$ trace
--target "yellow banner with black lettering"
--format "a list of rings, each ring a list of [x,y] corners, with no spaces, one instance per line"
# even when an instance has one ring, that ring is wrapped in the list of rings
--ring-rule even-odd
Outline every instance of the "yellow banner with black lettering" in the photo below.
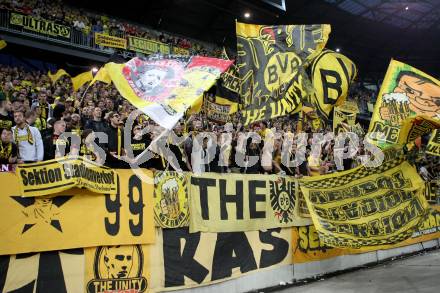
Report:
[[[432,133],[429,141],[427,146],[426,153],[431,155],[440,156],[440,131],[437,130],[437,129],[432,132]]]
[[[98,45],[103,46],[116,48],[125,49],[127,48],[127,41],[125,38],[121,38],[101,33],[95,32],[95,44]]]
[[[84,249],[85,261],[85,269],[84,280],[85,288],[84,292],[90,293],[113,292],[123,293],[126,292],[156,292],[151,290],[152,284],[150,266],[150,249],[151,245],[119,245],[115,246],[104,246]]]
[[[236,22],[236,27],[238,56],[237,61],[241,83],[240,93],[244,109],[242,110],[243,124],[247,125],[254,122],[288,115],[299,111],[303,100],[308,96],[312,89],[307,75],[304,70],[306,66],[324,47],[327,42],[331,29],[330,25],[256,25]]]
[[[292,235],[293,263],[303,263],[315,261],[319,261],[343,255],[349,255],[363,253],[380,249],[377,247],[357,249],[343,248],[337,248],[326,245],[319,237],[314,225],[298,227],[292,227]],[[379,247],[381,249],[391,249],[410,245],[440,238],[440,206],[435,206],[430,209],[427,217],[419,225],[415,232],[406,240],[397,244]]]
[[[440,119],[430,117],[426,115],[421,115],[414,117],[405,119],[401,125],[398,141],[399,144],[404,145],[410,143],[414,141],[418,138],[427,134],[432,133],[433,130],[440,128]]]
[[[215,99],[215,103],[220,105],[224,105],[229,107],[229,113],[227,114],[232,114],[237,112],[238,110],[239,104],[235,102],[233,102],[225,98],[218,96],[216,96]]]
[[[440,81],[417,69],[408,65],[392,59],[389,65],[377,99],[369,129],[368,140],[381,148],[385,148],[394,144],[411,142],[427,129],[432,129],[436,119],[440,125]],[[425,117],[418,119],[414,120],[417,116]],[[406,125],[404,130],[402,124]]]
[[[155,244],[137,245],[124,245],[104,246],[6,256],[2,257],[0,276],[0,292],[32,291],[35,286],[39,292],[81,292],[92,293],[115,292],[122,293],[161,292],[210,285],[248,274],[291,264],[292,256],[292,236],[291,229],[279,228],[261,231],[226,233],[189,233],[188,228],[178,228],[174,229],[156,229],[156,240]]]
[[[190,51],[188,49],[177,47],[174,46],[173,49],[173,54],[180,55],[188,56],[190,55]]]
[[[433,180],[425,182],[425,197],[428,202],[432,205],[440,205],[440,180]]]
[[[20,181],[14,173],[0,173],[0,181],[3,188],[3,192],[0,198],[0,212],[2,216],[0,223],[0,232],[4,241],[0,241],[0,255],[67,249],[105,245],[141,244],[154,242],[153,193],[153,186],[142,181],[130,170],[115,170],[118,179],[116,194],[92,194],[86,190],[77,188],[65,191],[51,196],[35,197],[20,197]]]
[[[229,114],[231,110],[231,106],[229,105],[223,105],[212,102],[205,98],[204,101],[204,109],[208,119],[214,121],[218,123],[225,123],[229,121],[230,120],[230,116]]]
[[[190,178],[190,232],[200,231],[209,232],[223,232],[246,231],[279,227],[299,226],[311,223],[310,219],[302,218],[299,214],[298,195],[298,181],[292,178],[273,175],[218,174],[214,173],[204,173],[200,175],[192,174]]]
[[[132,36],[128,36],[128,49],[132,51],[138,52],[146,54],[154,54],[158,53],[166,55],[171,53],[171,51],[170,46],[164,43],[147,39]]]
[[[264,269],[272,269],[279,266],[291,264],[292,257],[291,242],[292,234],[290,228],[278,228],[266,230],[226,233],[190,233],[188,228],[179,228],[175,229],[158,229],[157,243],[150,246],[151,256],[151,289],[159,292],[204,286],[239,277],[249,273],[260,272]]]
[[[327,124],[330,119],[329,115],[334,106],[343,106],[348,93],[349,88],[351,84],[357,76],[357,69],[354,63],[350,59],[343,55],[329,50],[325,50],[315,57],[315,58],[310,66],[310,76],[312,80],[312,84],[315,92],[309,96],[311,104],[316,108],[318,114]],[[349,111],[348,112],[355,113],[356,109],[348,102]]]
[[[327,246],[342,247],[356,248],[375,247],[398,243],[409,238],[427,214],[429,205],[423,195],[424,183],[418,174],[416,169],[405,161],[405,156],[402,149],[392,148],[384,153],[385,159],[379,166],[371,167],[362,166],[340,173],[302,179],[300,185],[308,206],[313,222],[317,229],[319,236]]]
[[[26,30],[37,32],[42,34],[49,35],[55,37],[61,37],[66,39],[70,39],[71,35],[71,29],[69,26],[65,26],[46,19],[33,17],[33,16],[16,13],[11,13],[10,20],[10,24],[14,26],[19,26]]]
[[[117,174],[113,169],[98,165],[92,161],[86,160],[81,157],[65,157],[61,158],[37,163],[17,165],[16,174],[20,183],[20,194],[25,197],[33,197],[53,194],[70,189],[74,187],[83,187],[95,193],[112,194],[116,194],[117,190]]]
[[[187,179],[186,175],[182,173],[167,171],[158,171],[154,173],[154,213],[157,226],[164,228],[175,228],[188,226],[189,214],[189,209]]]
[[[292,245],[293,253],[292,255],[294,264],[299,263],[303,263],[322,260],[335,257],[337,256],[350,254],[350,249],[345,249],[332,247],[327,245],[323,243],[318,234],[314,225],[308,225],[310,226],[294,227],[292,229]]]

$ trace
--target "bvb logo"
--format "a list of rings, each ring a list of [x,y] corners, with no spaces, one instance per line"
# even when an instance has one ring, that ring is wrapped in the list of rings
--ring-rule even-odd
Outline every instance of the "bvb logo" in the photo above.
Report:
[[[170,228],[175,228],[185,226],[188,220],[188,195],[185,175],[174,172],[160,171],[155,173],[155,183],[154,196],[154,212],[156,220],[160,225],[161,227]]]
[[[274,212],[275,217],[279,220],[280,223],[290,223],[293,219],[293,214],[295,206],[295,182],[288,181],[284,178],[280,178],[276,181],[270,181],[270,193],[271,205]]]
[[[142,249],[141,245],[129,245],[125,246],[119,246],[97,247],[94,260],[94,275],[95,279],[91,280],[87,285],[87,289],[88,293],[94,293],[106,291],[106,290],[118,292],[124,290],[132,292],[143,292],[147,289],[148,285],[147,279],[142,276],[143,272],[144,261]]]
[[[268,61],[264,71],[264,79],[265,85],[268,91],[271,92],[279,88],[297,74],[299,68],[302,63],[300,58],[296,54],[292,52],[285,52],[272,55]]]

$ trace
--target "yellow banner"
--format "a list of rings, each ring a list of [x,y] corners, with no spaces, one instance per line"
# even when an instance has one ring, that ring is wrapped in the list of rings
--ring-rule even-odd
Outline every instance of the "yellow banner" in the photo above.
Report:
[[[78,89],[82,87],[85,83],[93,80],[93,76],[92,71],[87,71],[76,76],[71,79],[74,91],[78,91]]]
[[[428,203],[432,204],[430,205],[435,205],[439,204],[440,206],[440,180],[430,180],[432,181],[425,182],[425,197]]]
[[[2,257],[2,270],[0,270],[0,289],[4,292],[29,291],[26,289],[37,287],[40,292],[85,292],[89,293],[116,292],[120,293],[135,292],[159,292],[203,286],[220,282],[265,269],[271,269],[278,266],[291,264],[292,256],[292,234],[290,229],[273,229],[265,231],[258,231],[227,233],[189,233],[187,228],[156,229],[156,243],[148,245],[120,245],[16,255]]]
[[[440,238],[440,206],[431,206],[428,216],[422,221],[418,228],[413,234],[410,239],[403,242],[402,245],[410,245],[415,243],[427,241],[435,239]]]
[[[223,105],[212,102],[205,98],[204,103],[204,110],[206,114],[208,119],[215,121],[219,123],[225,123],[229,121],[230,119],[230,114],[229,116],[231,106],[227,105]]]
[[[299,227],[292,227],[292,235],[293,263],[303,263],[322,260],[332,258],[337,256],[363,253],[380,249],[376,247],[359,249],[341,248],[337,248],[328,246],[320,239],[314,225]],[[406,240],[397,244],[381,247],[381,249],[389,249],[401,247],[423,242],[440,238],[440,207],[434,207],[429,210],[429,213],[426,219],[422,221],[414,233]]]
[[[418,138],[425,135],[430,133],[434,130],[440,128],[440,119],[436,119],[429,117],[425,115],[420,115],[415,117],[405,119],[401,125],[401,127],[398,139],[398,143],[403,145],[412,142]]]
[[[303,194],[301,190],[301,188],[299,188],[298,193],[298,200],[299,212],[300,216],[307,218],[309,218],[311,217]]]
[[[133,51],[142,53],[147,54],[153,54],[158,53],[166,55],[171,53],[170,46],[164,43],[159,42],[143,38],[136,37],[132,36],[128,36],[128,49]]]
[[[230,100],[217,96],[215,98],[215,103],[221,105],[225,105],[229,106],[229,114],[232,114],[238,111],[238,103],[230,101]]]
[[[426,153],[431,155],[440,156],[440,131],[438,131],[437,129],[433,132],[432,133],[426,149]]]
[[[121,38],[101,33],[95,32],[95,44],[98,45],[103,46],[116,48],[125,49],[127,48],[127,41],[125,38]]]
[[[123,293],[128,292],[151,292],[150,251],[150,245],[128,245],[124,246],[119,245],[115,246],[108,246],[84,249],[85,259],[85,292],[90,293],[113,292]]]
[[[314,225],[309,226],[295,227],[292,228],[292,235],[293,263],[305,263],[314,261],[318,261],[342,255],[350,254],[350,249],[346,249],[336,248],[326,245],[319,237],[318,233]]]
[[[348,92],[349,88],[351,84],[357,76],[357,69],[354,63],[350,59],[343,55],[329,50],[324,50],[315,58],[310,66],[312,84],[315,91],[311,96],[311,102],[317,110],[319,116],[327,120],[330,119],[329,115],[334,106],[344,105]]]
[[[40,18],[36,18],[32,16],[15,13],[11,13],[10,20],[11,25],[23,27],[24,29],[56,37],[60,37],[70,39],[71,33],[71,29],[70,27],[58,24],[52,21]]]
[[[52,74],[49,70],[48,75],[48,76],[51,80],[52,84],[56,83],[61,77],[65,75],[70,76],[64,69],[60,69],[54,74]]]
[[[113,170],[107,167],[99,166],[94,162],[86,160],[81,157],[66,157],[47,161],[38,163],[17,165],[16,174],[19,180],[21,195],[25,197],[33,197],[53,194],[70,189],[74,187],[83,187],[95,193],[112,194],[116,194],[117,190],[117,173]]]
[[[159,226],[163,228],[175,228],[188,226],[189,214],[187,179],[185,175],[181,173],[165,171],[157,171],[154,175],[154,183],[155,187],[154,192],[154,211],[156,223]]]
[[[153,245],[151,262],[152,281],[151,288],[156,291],[173,290],[196,287],[220,282],[264,269],[270,269],[278,266],[291,264],[292,257],[291,242],[292,233],[290,229],[279,228],[262,231],[257,231],[226,233],[189,233],[188,228],[179,228],[177,229],[160,229],[160,234],[157,238],[157,243]]]
[[[232,233],[191,233],[185,228],[156,230],[156,243],[148,245],[125,245],[109,246],[4,256],[0,273],[0,288],[2,292],[25,291],[36,287],[42,292],[85,292],[89,293],[106,292],[155,292],[197,287],[216,283],[266,269],[272,269],[278,266],[324,260],[335,256],[367,252],[373,249],[340,249],[327,246],[320,240],[314,226],[304,226],[285,229],[278,228],[265,231],[236,232]],[[440,211],[431,210],[429,215],[410,239],[388,248],[394,248],[439,238],[440,234]]]
[[[174,45],[173,50],[173,54],[180,55],[189,56],[190,54],[189,50],[187,49],[182,48],[178,47],[175,47]]]
[[[438,121],[440,113],[440,81],[413,67],[392,59],[390,63],[379,93],[370,125],[368,137],[369,141],[382,148],[396,144],[410,141],[408,134],[411,129],[412,119],[418,116],[424,116]],[[401,125],[407,120],[406,133],[401,135]],[[430,122],[424,122],[419,128],[426,128]],[[419,133],[421,129],[414,128],[414,134]]]
[[[61,251],[54,251],[6,256],[2,256],[2,268],[0,271],[0,278],[2,281],[0,284],[0,292],[84,292],[84,273],[85,265],[83,249],[76,249]]]
[[[283,227],[306,225],[311,220],[300,217],[297,194],[298,188],[298,183],[295,179],[273,175],[218,174],[214,173],[205,173],[198,176],[192,174],[190,181],[190,231],[221,232],[245,231]]]
[[[153,192],[153,186],[144,183],[130,170],[116,170],[119,181],[117,193],[113,195],[91,194],[82,189],[73,189],[48,197],[21,197],[19,180],[15,174],[7,173],[0,173],[0,181],[3,187],[3,194],[0,198],[0,211],[2,218],[0,225],[0,232],[4,241],[0,241],[0,255],[96,246],[103,245],[112,245],[154,243]]]
[[[317,229],[319,236],[327,246],[349,248],[377,247],[383,245],[394,244],[409,238],[427,213],[428,204],[423,194],[424,181],[419,177],[416,169],[404,160],[403,149],[388,149],[385,153],[385,159],[380,166],[367,168],[363,166],[347,171],[333,174],[302,179],[300,185],[308,206],[313,222]]]

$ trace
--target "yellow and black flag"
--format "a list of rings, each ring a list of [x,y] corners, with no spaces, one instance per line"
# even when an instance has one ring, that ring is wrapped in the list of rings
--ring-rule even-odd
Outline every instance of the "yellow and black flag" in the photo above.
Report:
[[[382,148],[386,148],[395,144],[407,144],[424,135],[430,133],[435,129],[440,128],[440,80],[437,79],[409,65],[395,60],[391,60],[379,92],[370,124],[369,131],[367,137],[370,142]]]
[[[241,81],[240,92],[243,107],[242,114],[245,125],[254,122],[287,115],[299,110],[303,99],[309,94],[310,83],[305,73],[304,68],[324,48],[331,30],[330,25],[285,25],[273,26],[246,24],[237,22],[236,26],[238,55],[237,64]]]
[[[427,146],[426,153],[431,155],[440,156],[440,131],[437,130],[439,129],[437,129],[432,132],[431,137],[429,141]]]
[[[216,83],[215,98],[215,103],[223,105],[231,106],[234,110],[231,114],[237,111],[239,102],[240,79],[238,75],[238,70],[236,66],[232,65],[229,69],[220,76]]]
[[[316,109],[319,116],[328,123],[330,118],[330,114],[334,106],[338,106],[343,105],[348,93],[349,88],[357,74],[357,69],[355,65],[350,59],[343,55],[329,50],[324,50],[319,55],[314,58],[310,67],[309,67],[314,93],[310,96],[311,102]]]

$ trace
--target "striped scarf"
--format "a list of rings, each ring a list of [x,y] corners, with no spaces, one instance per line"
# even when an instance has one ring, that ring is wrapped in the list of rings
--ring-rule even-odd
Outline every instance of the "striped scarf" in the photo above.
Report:
[[[6,147],[5,148],[2,142],[0,142],[0,158],[6,159],[9,158],[10,155],[12,151],[12,143],[8,143]]]
[[[26,124],[25,127],[27,134],[27,141],[32,145],[34,144],[34,140],[32,134],[30,130],[29,125]],[[17,125],[14,130],[14,135],[17,146],[19,145],[18,135],[18,131],[19,127]]]

